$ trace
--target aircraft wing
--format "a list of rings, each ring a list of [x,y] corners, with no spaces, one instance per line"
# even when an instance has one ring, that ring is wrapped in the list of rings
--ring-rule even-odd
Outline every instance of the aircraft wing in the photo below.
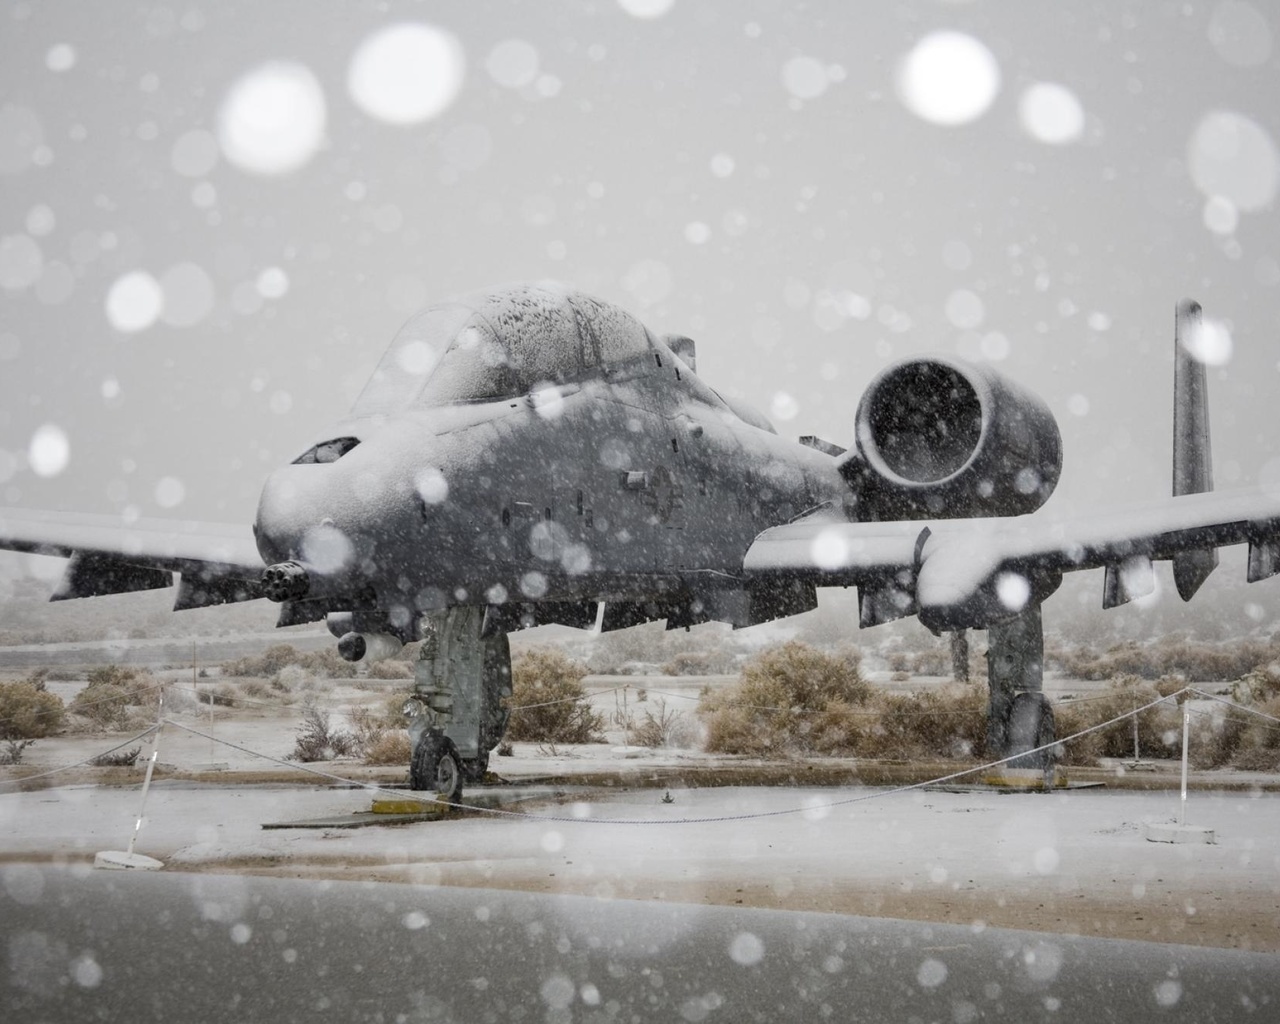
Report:
[[[1215,492],[1178,497],[1103,514],[1058,519],[1039,513],[1023,517],[878,523],[807,520],[766,530],[755,539],[743,564],[749,577],[803,579],[819,586],[859,586],[864,626],[914,613],[933,629],[980,628],[1018,613],[1030,601],[1048,596],[1064,571],[1104,567],[1107,571],[1103,606],[1110,607],[1150,592],[1154,585],[1151,563],[1183,553],[1248,542],[1250,583],[1280,572],[1280,496],[1258,492]]]
[[[139,519],[127,522],[113,516],[0,509],[0,549],[70,558],[66,573],[52,599],[57,600],[168,587],[174,583],[173,573],[181,574],[175,610],[261,597],[260,579],[264,566],[249,527],[179,521]]]

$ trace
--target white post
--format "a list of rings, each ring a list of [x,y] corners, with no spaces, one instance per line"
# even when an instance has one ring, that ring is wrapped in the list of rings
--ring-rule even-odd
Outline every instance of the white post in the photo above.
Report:
[[[148,762],[143,785],[139,812],[134,831],[131,837],[126,857],[132,858],[137,838],[143,824],[146,801],[155,764],[157,760],[161,734],[163,729],[163,697],[164,691],[162,686],[160,690],[160,700],[158,710],[158,725],[151,757]]]
[[[1134,753],[1134,766],[1136,767],[1140,762],[1139,729],[1139,724],[1137,710],[1137,692],[1135,683],[1131,694],[1134,706],[1134,714],[1132,718]]]
[[[1188,750],[1190,711],[1186,698],[1184,696],[1183,707],[1183,726],[1181,772],[1181,807],[1180,824],[1185,826],[1186,820],[1187,787],[1188,765]]]

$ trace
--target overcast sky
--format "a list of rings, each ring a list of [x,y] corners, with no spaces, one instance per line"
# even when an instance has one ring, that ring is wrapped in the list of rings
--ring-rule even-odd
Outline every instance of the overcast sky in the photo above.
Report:
[[[697,339],[701,376],[768,412],[781,431],[850,443],[855,405],[869,379],[891,360],[935,351],[989,360],[1045,398],[1063,429],[1066,465],[1053,505],[1063,511],[1158,497],[1169,490],[1171,343],[1175,301],[1193,295],[1221,325],[1208,335],[1217,485],[1280,484],[1280,223],[1275,206],[1280,167],[1280,24],[1273,4],[1229,2],[1012,4],[613,0],[545,3],[85,2],[3,4],[0,23],[0,505],[247,522],[267,471],[295,456],[345,412],[397,327],[417,308],[484,285],[553,278],[628,307],[657,332],[680,331]]]

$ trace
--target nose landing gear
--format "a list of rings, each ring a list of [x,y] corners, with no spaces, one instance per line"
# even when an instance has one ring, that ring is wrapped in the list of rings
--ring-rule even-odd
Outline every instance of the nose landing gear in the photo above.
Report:
[[[414,692],[405,705],[413,751],[409,774],[410,788],[417,790],[435,790],[441,800],[459,803],[464,783],[483,781],[490,753],[504,735],[510,711],[502,703],[511,694],[509,645],[505,633],[482,636],[483,609],[464,606],[428,616],[423,643],[416,663]]]
[[[416,790],[435,790],[438,800],[455,805],[461,801],[464,777],[461,759],[452,740],[436,729],[431,729],[421,735],[414,747],[410,768],[410,787]]]

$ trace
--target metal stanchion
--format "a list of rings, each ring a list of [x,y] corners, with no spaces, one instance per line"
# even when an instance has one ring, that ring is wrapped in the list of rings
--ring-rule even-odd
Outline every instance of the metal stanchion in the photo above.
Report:
[[[164,689],[161,685],[158,712],[158,727],[156,732],[151,756],[148,761],[143,783],[139,810],[134,829],[126,852],[116,851],[100,851],[95,855],[94,866],[98,868],[125,870],[157,870],[163,867],[163,862],[135,852],[136,841],[143,825],[146,802],[154,769],[157,759],[164,722]]]

